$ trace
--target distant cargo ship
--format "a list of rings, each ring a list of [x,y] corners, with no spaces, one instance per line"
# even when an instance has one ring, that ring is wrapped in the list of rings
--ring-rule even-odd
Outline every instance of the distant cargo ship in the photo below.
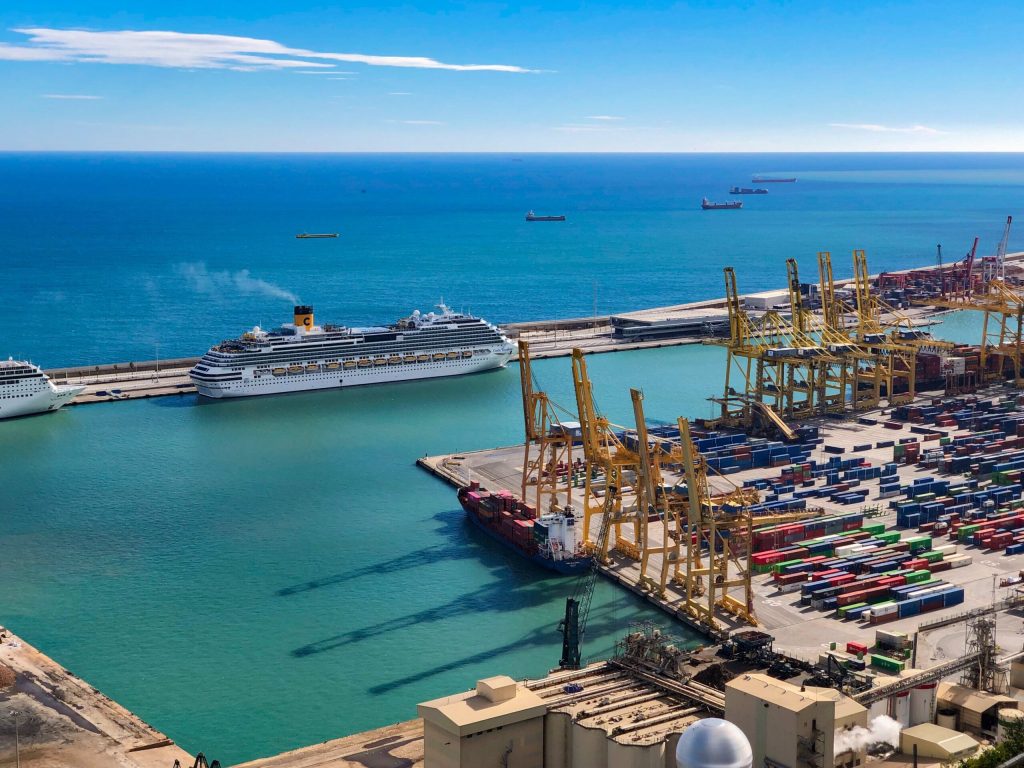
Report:
[[[85,389],[81,386],[55,385],[39,367],[31,363],[9,359],[0,363],[0,420],[46,412],[56,411]]]
[[[470,522],[493,539],[542,567],[564,574],[576,574],[591,567],[591,557],[585,553],[582,543],[582,518],[577,518],[569,507],[564,512],[536,515],[537,512],[508,492],[491,493],[481,488],[478,482],[473,482],[459,489],[458,498]]]
[[[710,201],[706,198],[703,198],[701,206],[703,210],[734,210],[742,208],[742,201],[730,201],[719,203]]]
[[[526,221],[530,222],[541,221],[565,221],[566,217],[563,215],[536,215],[531,209],[526,215]]]
[[[296,235],[296,239],[322,239],[335,238],[339,237],[339,233],[301,233]]]
[[[795,178],[787,178],[757,177],[752,178],[752,183],[794,183],[798,180]]]
[[[730,188],[730,194],[768,194],[769,190],[762,188],[749,188],[734,186]]]

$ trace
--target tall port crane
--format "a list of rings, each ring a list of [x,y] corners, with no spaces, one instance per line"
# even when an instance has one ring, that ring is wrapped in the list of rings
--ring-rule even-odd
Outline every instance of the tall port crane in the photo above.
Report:
[[[612,536],[598,536],[596,543],[591,536],[594,515],[602,515],[601,525],[611,524],[614,534],[614,549],[634,559],[639,559],[640,521],[635,505],[624,504],[625,492],[634,488],[639,456],[624,443],[609,420],[598,413],[583,351],[577,348],[572,351],[573,382],[576,396],[585,462],[585,476],[583,500],[584,527],[583,542],[598,560],[605,561]],[[632,524],[632,541],[623,536],[622,526],[624,522]]]
[[[573,435],[560,423],[555,405],[544,391],[538,391],[532,370],[529,343],[525,340],[519,340],[518,344],[525,437],[524,458],[521,482],[521,498],[525,503],[534,505],[539,515],[572,506]]]

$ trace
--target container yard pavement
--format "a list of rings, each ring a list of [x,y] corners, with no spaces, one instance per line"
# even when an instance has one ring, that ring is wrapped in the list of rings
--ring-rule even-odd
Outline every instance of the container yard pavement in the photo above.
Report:
[[[1002,598],[1008,589],[994,589],[994,578],[1013,576],[1024,568],[1024,554],[1008,554],[951,541],[944,535],[935,538],[935,546],[955,545],[955,553],[970,555],[971,564],[938,572],[934,578],[965,589],[963,604],[874,625],[835,618],[835,610],[824,612],[801,604],[801,592],[779,592],[771,574],[754,575],[755,610],[763,628],[776,637],[776,648],[814,661],[823,643],[855,640],[872,646],[876,627],[912,633],[922,621],[930,621],[991,603],[995,592]],[[886,428],[885,421],[892,423],[892,409],[880,409],[841,421],[833,419],[817,420],[821,439],[806,459],[822,465],[835,458],[864,460],[876,468],[893,462],[894,446],[901,439],[924,439],[924,430],[930,433],[924,447],[939,447],[939,437],[968,434],[962,428],[902,423],[899,429]],[[419,465],[455,486],[474,479],[490,491],[508,490],[519,495],[523,454],[522,445],[490,450],[420,459]],[[923,478],[958,479],[963,475],[943,475],[920,464],[897,464],[894,476],[859,480],[855,487],[869,490],[862,503],[844,504],[823,496],[806,498],[808,506],[819,506],[834,514],[869,513],[864,523],[883,523],[888,531],[897,523],[895,510],[889,507],[894,498],[879,498],[879,481],[906,487]],[[613,553],[613,564],[602,569],[602,573],[647,599],[670,615],[678,615],[681,595],[670,587],[665,600],[638,588],[639,568],[636,562]],[[782,468],[777,466],[745,470],[722,476],[711,474],[712,492],[722,492],[734,485],[779,478]],[[978,393],[978,398],[1017,395],[1012,388],[993,387]],[[903,538],[919,535],[916,526],[902,531]],[[1013,508],[1019,507],[1020,485],[1010,486],[1017,495]],[[939,639],[957,629],[934,630]],[[1007,619],[1007,627],[1020,625],[1019,618]],[[730,631],[744,626],[727,620]],[[932,398],[919,398],[918,403],[928,406]],[[571,594],[571,581],[566,581],[566,595]],[[575,504],[582,505],[582,487]],[[653,556],[652,565],[656,572],[658,555]],[[919,659],[919,665],[928,665],[927,659]]]

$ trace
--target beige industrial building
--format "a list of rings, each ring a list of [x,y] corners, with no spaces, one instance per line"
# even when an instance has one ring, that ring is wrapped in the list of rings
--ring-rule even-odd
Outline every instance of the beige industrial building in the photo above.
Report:
[[[1004,708],[1019,708],[1019,702],[1012,697],[984,692],[943,681],[938,687],[938,710],[940,723],[952,715],[955,719],[954,723],[944,723],[948,725],[955,725],[956,729],[972,734],[995,733],[998,721],[998,710]]]
[[[860,765],[864,758],[863,752],[848,751],[835,754],[835,736],[837,731],[856,726],[867,727],[867,710],[852,699],[833,689],[797,686],[760,673],[743,674],[726,684],[726,718],[737,725],[747,735],[753,750],[754,765],[783,765],[791,768],[819,766],[819,768],[848,767]]]
[[[506,768],[543,768],[544,718],[547,707],[538,695],[506,676],[498,676],[479,681],[475,690],[420,704],[417,709],[424,722],[424,763],[431,768],[453,768],[492,765],[496,755],[503,756]]]
[[[980,744],[967,734],[929,723],[923,723],[903,730],[900,735],[900,751],[906,755],[912,755],[916,745],[919,758],[936,758],[943,762],[962,759],[973,755],[979,748]]]

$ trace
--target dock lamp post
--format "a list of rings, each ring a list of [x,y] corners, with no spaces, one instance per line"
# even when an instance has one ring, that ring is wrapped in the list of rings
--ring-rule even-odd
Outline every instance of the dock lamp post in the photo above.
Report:
[[[16,768],[20,768],[20,742],[18,712],[13,710],[10,713],[14,719],[16,740]]]

